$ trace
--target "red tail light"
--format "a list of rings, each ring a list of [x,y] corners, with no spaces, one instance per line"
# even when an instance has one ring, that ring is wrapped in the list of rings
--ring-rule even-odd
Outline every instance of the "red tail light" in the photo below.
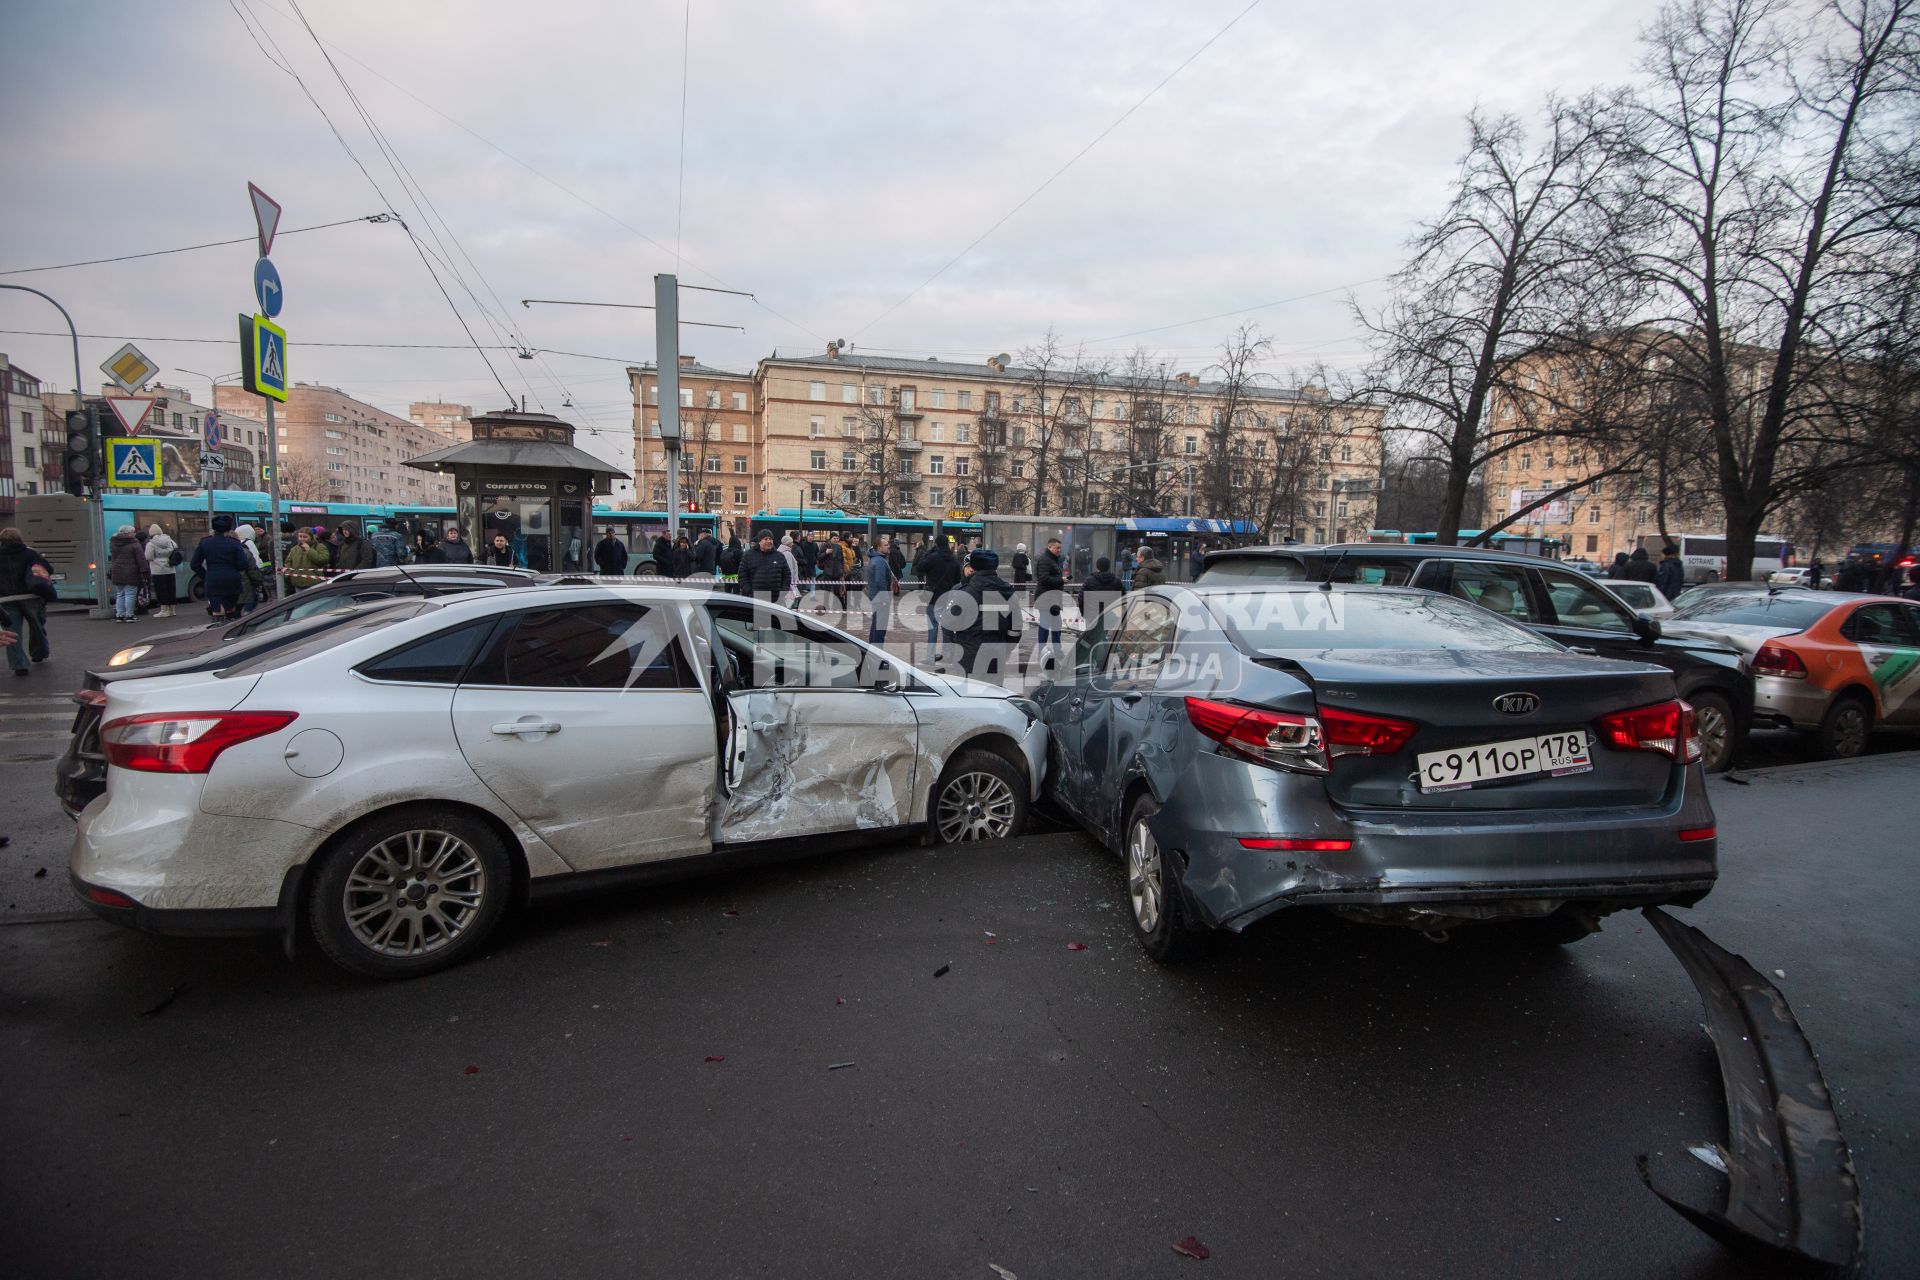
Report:
[[[1350,839],[1332,839],[1293,837],[1241,837],[1238,842],[1243,848],[1261,851],[1289,851],[1322,852],[1348,851],[1353,847]]]
[[[1190,697],[1185,700],[1189,719],[1196,729],[1229,749],[1259,762],[1302,772],[1326,773],[1329,767],[1319,720],[1313,716],[1253,708]]]
[[[1700,828],[1684,829],[1678,833],[1681,842],[1697,842],[1717,839],[1717,829],[1714,825]]]
[[[1757,652],[1752,662],[1753,675],[1795,679],[1808,679],[1808,669],[1803,659],[1794,651],[1770,641],[1763,644]]]
[[[1597,721],[1603,742],[1616,749],[1658,751],[1679,762],[1692,762],[1702,757],[1694,710],[1689,704],[1678,699],[1653,705],[1609,714]]]
[[[106,701],[106,695],[101,690],[83,689],[75,692],[72,696],[72,700],[77,704],[98,708],[104,708]]]
[[[1322,707],[1319,711],[1326,739],[1335,757],[1352,754],[1365,755],[1391,755],[1403,748],[1411,739],[1417,728],[1415,724],[1391,718],[1354,712],[1338,708]]]
[[[109,765],[133,770],[160,773],[200,774],[208,772],[217,756],[231,746],[278,731],[296,719],[296,713],[280,711],[159,713],[120,718],[103,726],[100,737]]]

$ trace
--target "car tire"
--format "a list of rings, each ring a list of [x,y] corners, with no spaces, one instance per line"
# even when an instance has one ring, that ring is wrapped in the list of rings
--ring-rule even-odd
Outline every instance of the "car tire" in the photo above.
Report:
[[[352,973],[369,978],[400,979],[422,976],[457,964],[481,947],[500,922],[513,891],[513,864],[503,841],[491,827],[467,813],[443,806],[399,809],[370,818],[345,832],[321,857],[308,893],[308,914],[315,938],[331,962]]]
[[[1722,773],[1731,768],[1742,744],[1738,725],[1730,702],[1724,695],[1700,689],[1686,699],[1695,710],[1697,727],[1702,749],[1701,766],[1706,773]]]
[[[1030,816],[1027,782],[1021,771],[996,752],[973,747],[960,752],[948,766],[934,790],[929,806],[929,829],[935,844],[955,844],[1014,838],[1025,832]]]
[[[1846,693],[1833,701],[1813,735],[1813,744],[1822,759],[1843,759],[1856,757],[1864,752],[1873,726],[1874,717],[1871,705],[1866,698],[1857,693]]]
[[[1161,964],[1173,964],[1192,957],[1199,949],[1200,935],[1186,920],[1186,910],[1173,860],[1161,848],[1146,821],[1161,808],[1151,795],[1143,793],[1130,806],[1122,832],[1122,860],[1130,922],[1137,940],[1150,957]]]

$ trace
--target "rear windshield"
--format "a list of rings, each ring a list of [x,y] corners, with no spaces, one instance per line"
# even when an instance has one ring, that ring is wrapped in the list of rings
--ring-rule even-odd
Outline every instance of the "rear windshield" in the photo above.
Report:
[[[1307,575],[1305,563],[1297,559],[1283,556],[1265,556],[1227,559],[1206,564],[1198,581],[1206,583],[1242,581],[1304,581]]]
[[[1287,582],[1325,580],[1331,567],[1333,582],[1375,586],[1403,586],[1410,581],[1419,562],[1411,559],[1336,554],[1311,558],[1287,555],[1236,558],[1215,562],[1204,569],[1199,581],[1208,584],[1241,581]]]
[[[1701,594],[1688,599],[1671,617],[1676,621],[1695,621],[1731,625],[1750,625],[1802,630],[1817,622],[1834,607],[1835,601],[1804,596],[1770,595],[1764,592],[1725,591]]]
[[[1421,650],[1436,649],[1550,652],[1562,649],[1558,643],[1471,604],[1426,592],[1275,591],[1209,595],[1207,601],[1216,618],[1247,652],[1355,650]]]
[[[372,603],[320,616],[322,621],[335,625],[321,625],[288,643],[271,645],[237,654],[237,661],[218,670],[219,677],[255,675],[290,664],[350,641],[365,633],[383,628],[438,606],[417,597]]]

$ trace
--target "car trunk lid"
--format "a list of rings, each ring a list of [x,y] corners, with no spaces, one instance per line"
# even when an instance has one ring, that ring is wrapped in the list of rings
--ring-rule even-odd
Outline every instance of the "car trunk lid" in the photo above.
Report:
[[[1653,750],[1621,750],[1605,746],[1596,725],[1609,713],[1673,700],[1672,674],[1661,668],[1561,652],[1433,650],[1341,650],[1262,654],[1263,663],[1292,670],[1308,679],[1323,710],[1402,720],[1416,726],[1406,745],[1389,755],[1336,754],[1325,783],[1331,800],[1352,808],[1471,810],[1598,808],[1657,804],[1666,793],[1678,765],[1669,757]],[[1419,756],[1428,752],[1463,753],[1494,744],[1568,733],[1585,734],[1593,768],[1557,776],[1544,772],[1477,783],[1464,789],[1424,790],[1415,768]],[[1531,711],[1502,709],[1531,704]]]

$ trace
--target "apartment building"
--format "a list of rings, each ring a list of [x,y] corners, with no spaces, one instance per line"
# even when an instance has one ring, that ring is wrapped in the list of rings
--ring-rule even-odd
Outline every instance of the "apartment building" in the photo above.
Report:
[[[452,477],[404,468],[405,460],[455,443],[455,435],[436,424],[411,421],[358,400],[337,388],[314,383],[296,383],[276,412],[281,488],[286,495],[308,501],[452,505]],[[222,413],[254,411],[259,400],[238,387],[216,387],[216,402]]]
[[[5,354],[0,354],[0,524],[11,524],[16,513],[16,497],[60,492],[62,487],[63,429],[49,429],[49,422],[60,422],[57,416],[50,417],[42,398],[40,379],[13,364]]]
[[[680,357],[681,491],[684,508],[718,514],[722,530],[732,526],[744,532],[754,513],[763,506],[766,495],[759,412],[759,394],[754,373],[720,369],[700,364],[694,356]],[[660,432],[658,372],[654,365],[627,368],[634,405],[634,496],[642,510],[664,510],[666,503],[666,455]]]
[[[433,402],[414,402],[409,405],[408,417],[415,425],[448,434],[452,443],[471,442],[473,410],[471,406],[437,401]]]

